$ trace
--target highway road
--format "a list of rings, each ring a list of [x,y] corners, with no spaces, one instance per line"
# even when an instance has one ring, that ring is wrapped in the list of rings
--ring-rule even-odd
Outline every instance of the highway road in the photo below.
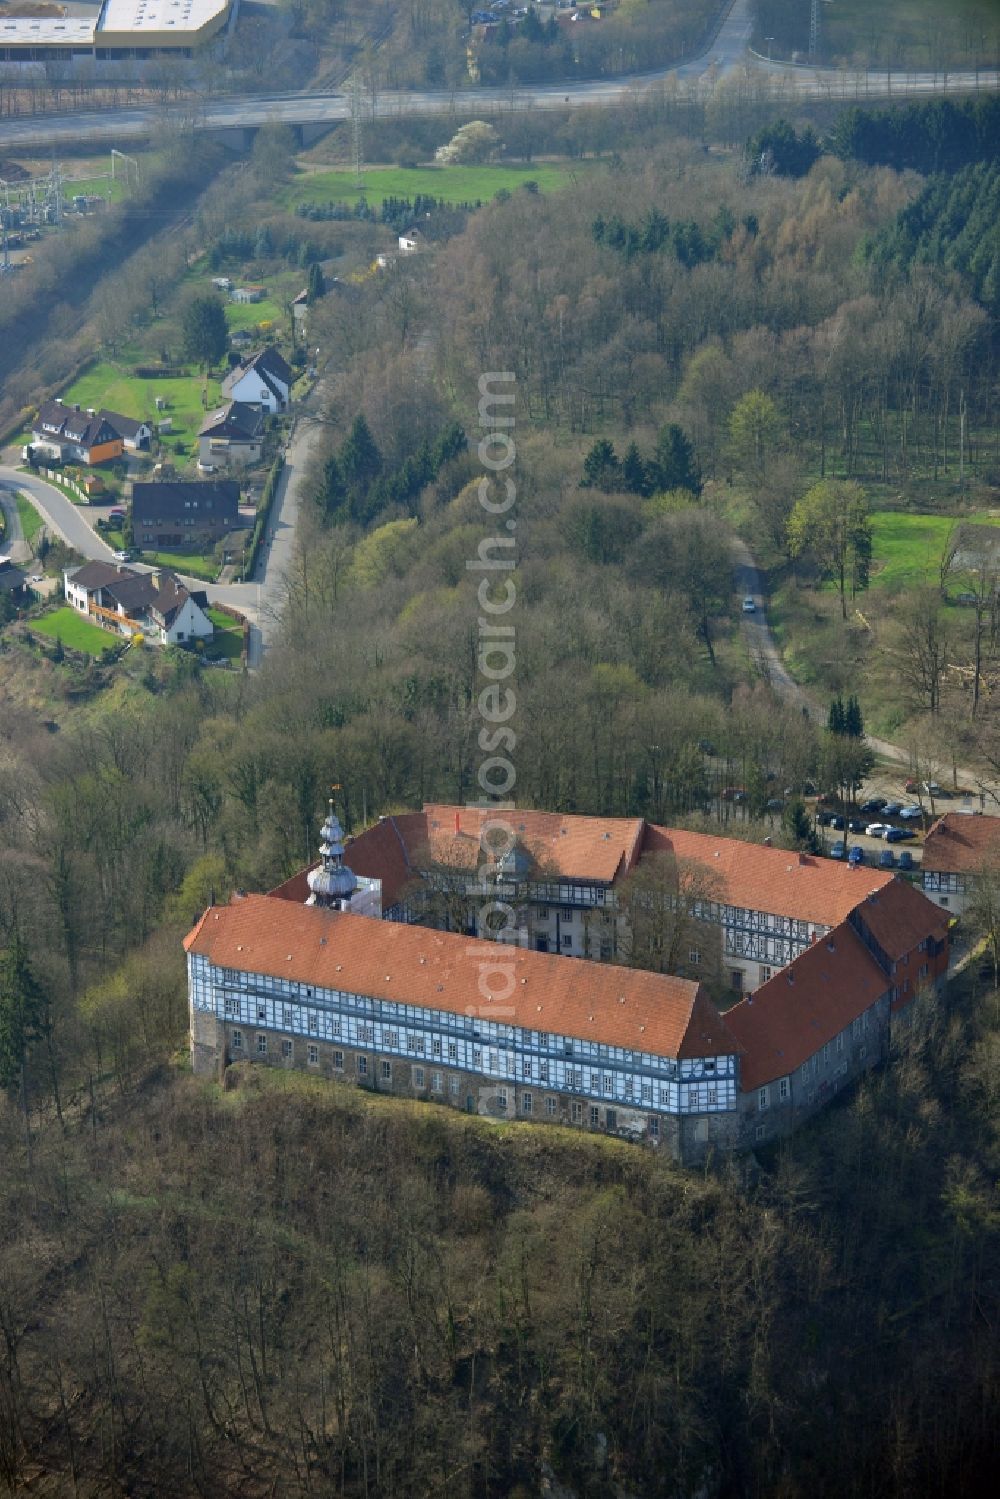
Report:
[[[850,101],[891,96],[923,96],[946,92],[959,93],[1000,87],[1000,74],[995,70],[900,73],[861,69],[804,66],[763,59],[747,51],[750,26],[747,0],[735,0],[714,39],[701,56],[683,64],[619,78],[508,89],[474,86],[452,91],[380,92],[365,104],[376,117],[391,118],[458,110],[497,113],[519,108],[550,109],[615,104],[673,78],[698,88],[710,88],[740,72],[772,83],[785,94]],[[0,149],[10,152],[29,147],[75,142],[138,139],[160,134],[172,125],[203,130],[247,128],[270,122],[304,125],[332,123],[349,116],[349,102],[343,93],[305,93],[206,98],[193,105],[190,101],[175,107],[126,108],[88,113],[7,118],[0,122]]]

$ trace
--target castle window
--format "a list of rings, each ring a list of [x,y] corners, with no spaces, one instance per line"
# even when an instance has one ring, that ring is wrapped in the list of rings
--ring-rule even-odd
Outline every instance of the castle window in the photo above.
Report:
[[[242,1049],[243,1043],[242,1033],[238,1030],[234,1030],[232,1034],[232,1039],[231,1044],[234,1049]]]
[[[282,1006],[282,1025],[286,1028],[291,1028],[293,1022],[292,1019],[292,1011],[290,1006]]]
[[[717,1106],[718,1102],[718,1090],[716,1086],[709,1086],[706,1091],[706,1095],[707,1105],[711,1107]]]
[[[453,1042],[448,1042],[448,1057],[449,1061],[457,1061],[457,1043]]]
[[[759,1111],[765,1111],[769,1106],[769,1090],[766,1086],[759,1089],[758,1102]]]
[[[648,1131],[651,1137],[658,1138],[660,1133],[660,1120],[654,1115],[649,1117],[648,1122]]]
[[[522,1095],[522,1111],[526,1114],[531,1114],[533,1109],[533,1100],[531,1092],[526,1091]]]
[[[532,1060],[527,1057],[522,1058],[522,1076],[526,1079],[530,1080],[532,1077]]]
[[[392,1066],[391,1062],[387,1060],[383,1060],[381,1064],[381,1077],[383,1081],[391,1082],[392,1076]]]
[[[701,961],[701,954],[699,949],[694,948],[689,950],[688,961],[693,966],[699,965]]]
[[[238,1015],[239,1011],[239,1002],[237,997],[233,996],[226,996],[224,1002],[225,1014],[228,1016]]]
[[[574,1101],[571,1105],[571,1119],[573,1123],[581,1123],[583,1115],[583,1104]]]
[[[540,1081],[547,1082],[549,1078],[549,1066],[548,1062],[543,1060],[540,1063],[539,1071]]]
[[[364,1056],[357,1056],[357,1073],[359,1077],[365,1077],[368,1073],[368,1059]]]
[[[258,1034],[257,1039],[257,1053],[260,1055],[266,1055],[268,1047],[266,1034]]]
[[[433,1071],[431,1075],[431,1091],[438,1093],[442,1092],[442,1075],[440,1071]]]
[[[596,1127],[599,1125],[600,1113],[598,1106],[590,1106],[589,1113],[589,1122],[592,1127]]]
[[[786,1101],[789,1095],[789,1079],[785,1077],[779,1080],[779,1101]]]
[[[425,1086],[424,1075],[424,1068],[416,1065],[413,1069],[413,1085],[418,1088],[422,1088]]]
[[[310,1034],[318,1034],[318,1016],[314,1013],[310,1013],[308,1017],[308,1028]]]
[[[508,1108],[508,1090],[504,1087],[498,1088],[497,1099],[499,1107],[505,1110]]]
[[[432,1038],[432,1054],[436,1057],[440,1057],[442,1053],[442,1044],[440,1038]]]
[[[259,1004],[257,1008],[257,1016],[258,1022],[266,1023],[267,1015],[266,1005]]]
[[[758,1125],[755,1129],[755,1138],[758,1142],[764,1140],[766,1133],[766,1127],[763,1125]]]
[[[549,1117],[553,1117],[556,1115],[558,1106],[556,1098],[548,1097],[545,1104],[546,1108],[546,1112]]]
[[[343,1070],[344,1064],[344,1053],[340,1050],[335,1050],[333,1054],[333,1066],[335,1070]],[[310,1060],[318,1061],[318,1046],[314,1045],[310,1045],[308,1049],[310,1053],[314,1053]]]

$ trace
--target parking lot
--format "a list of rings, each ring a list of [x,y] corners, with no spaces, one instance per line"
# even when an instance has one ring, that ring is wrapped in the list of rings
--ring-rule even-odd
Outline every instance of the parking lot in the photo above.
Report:
[[[891,772],[875,775],[858,795],[857,804],[846,806],[834,797],[808,799],[825,852],[829,854],[835,845],[845,844],[843,857],[847,858],[854,847],[862,849],[864,865],[873,867],[916,868],[920,866],[925,833],[937,818],[947,812],[961,811],[973,815],[981,810],[979,796],[972,794],[952,793],[933,782],[933,796],[924,788],[918,792],[912,781],[901,778],[899,784],[893,784]],[[899,830],[887,840],[884,832],[889,829]],[[881,827],[882,833],[869,833],[868,828]]]

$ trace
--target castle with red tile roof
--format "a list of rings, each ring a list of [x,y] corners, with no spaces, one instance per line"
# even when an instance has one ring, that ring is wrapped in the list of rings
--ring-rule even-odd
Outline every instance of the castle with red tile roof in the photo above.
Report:
[[[195,1070],[211,1071],[243,1059],[306,1069],[382,1091],[427,1098],[491,1116],[544,1119],[650,1140],[685,1163],[786,1135],[842,1088],[888,1056],[891,1027],[902,1022],[919,993],[940,992],[948,967],[947,918],[904,880],[725,838],[657,827],[638,819],[579,818],[539,812],[511,812],[503,850],[492,844],[488,816],[477,810],[434,805],[380,822],[344,847],[333,811],[324,825],[323,868],[298,875],[267,896],[242,897],[223,908],[210,907],[186,939]],[[686,953],[688,973],[658,973],[612,960],[627,943],[627,882],[638,870],[668,871],[659,898],[682,867],[697,874],[693,932],[715,933],[726,964],[740,960],[742,1000],[720,1011],[701,976],[702,954]],[[489,942],[476,919],[476,903],[511,899],[523,896],[515,942]],[[440,884],[460,893],[456,932],[419,923],[422,894]],[[558,903],[554,944],[548,902]]]

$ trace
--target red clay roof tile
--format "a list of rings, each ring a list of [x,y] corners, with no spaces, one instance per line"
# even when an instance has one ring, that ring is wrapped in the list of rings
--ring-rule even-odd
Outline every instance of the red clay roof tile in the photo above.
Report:
[[[248,896],[225,907],[210,907],[185,939],[185,950],[207,957],[213,964],[433,1008],[673,1058],[733,1054],[738,1048],[712,1002],[697,983],[674,977],[484,942],[424,928],[302,906],[266,896]],[[480,989],[480,975],[496,964],[511,965],[514,992],[486,999]]]
[[[805,951],[788,967],[726,1013],[726,1023],[744,1049],[741,1065],[741,1088],[746,1093],[791,1073],[891,989],[891,981],[848,924],[844,922]]]
[[[975,872],[992,856],[1000,855],[1000,818],[949,813],[938,819],[927,832],[922,857],[922,868],[928,871],[944,873],[962,873]]]

